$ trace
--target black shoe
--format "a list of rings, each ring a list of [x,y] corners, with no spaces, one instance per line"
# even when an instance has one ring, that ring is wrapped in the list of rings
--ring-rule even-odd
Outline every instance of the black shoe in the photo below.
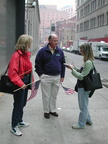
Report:
[[[55,112],[50,112],[50,114],[56,117],[58,117],[58,114]]]
[[[48,113],[44,113],[44,117],[47,119],[51,118],[50,117],[50,114]]]

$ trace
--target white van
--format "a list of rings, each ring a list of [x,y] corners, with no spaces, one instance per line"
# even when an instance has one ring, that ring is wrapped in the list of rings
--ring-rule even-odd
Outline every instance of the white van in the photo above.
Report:
[[[95,58],[104,59],[108,59],[108,43],[102,42],[89,42],[89,43],[92,47],[94,56]]]

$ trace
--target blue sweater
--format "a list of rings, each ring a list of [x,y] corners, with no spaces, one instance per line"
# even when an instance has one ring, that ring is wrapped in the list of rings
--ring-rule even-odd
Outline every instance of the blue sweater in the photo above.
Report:
[[[35,70],[40,77],[42,74],[53,75],[51,76],[59,75],[60,73],[62,79],[63,77],[64,79],[65,71],[65,67],[63,63],[65,63],[64,53],[63,52],[60,48],[56,47],[55,52],[54,51],[53,55],[49,49],[48,45],[45,47],[44,47],[38,51],[35,61]]]

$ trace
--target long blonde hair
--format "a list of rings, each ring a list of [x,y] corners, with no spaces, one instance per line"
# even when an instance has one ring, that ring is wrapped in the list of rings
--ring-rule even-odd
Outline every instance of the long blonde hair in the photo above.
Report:
[[[30,47],[32,43],[33,39],[33,37],[29,35],[25,34],[24,34],[19,37],[15,46],[15,50],[21,50],[24,54],[28,49],[28,47]]]
[[[82,45],[81,44],[80,48],[83,52],[84,53],[84,57],[83,61],[86,62],[88,60],[89,60],[93,61],[94,59],[92,48],[90,44],[86,43]]]

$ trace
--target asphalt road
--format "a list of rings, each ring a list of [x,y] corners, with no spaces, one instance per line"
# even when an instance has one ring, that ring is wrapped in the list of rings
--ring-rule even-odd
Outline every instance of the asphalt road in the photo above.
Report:
[[[98,73],[99,71],[102,81],[102,82],[104,85],[104,86],[108,87],[108,60],[103,60],[95,59],[94,61],[95,67],[97,70]],[[83,56],[71,53],[67,52],[64,52],[64,53],[66,57],[67,62],[73,63],[75,65],[79,67],[83,64]]]

